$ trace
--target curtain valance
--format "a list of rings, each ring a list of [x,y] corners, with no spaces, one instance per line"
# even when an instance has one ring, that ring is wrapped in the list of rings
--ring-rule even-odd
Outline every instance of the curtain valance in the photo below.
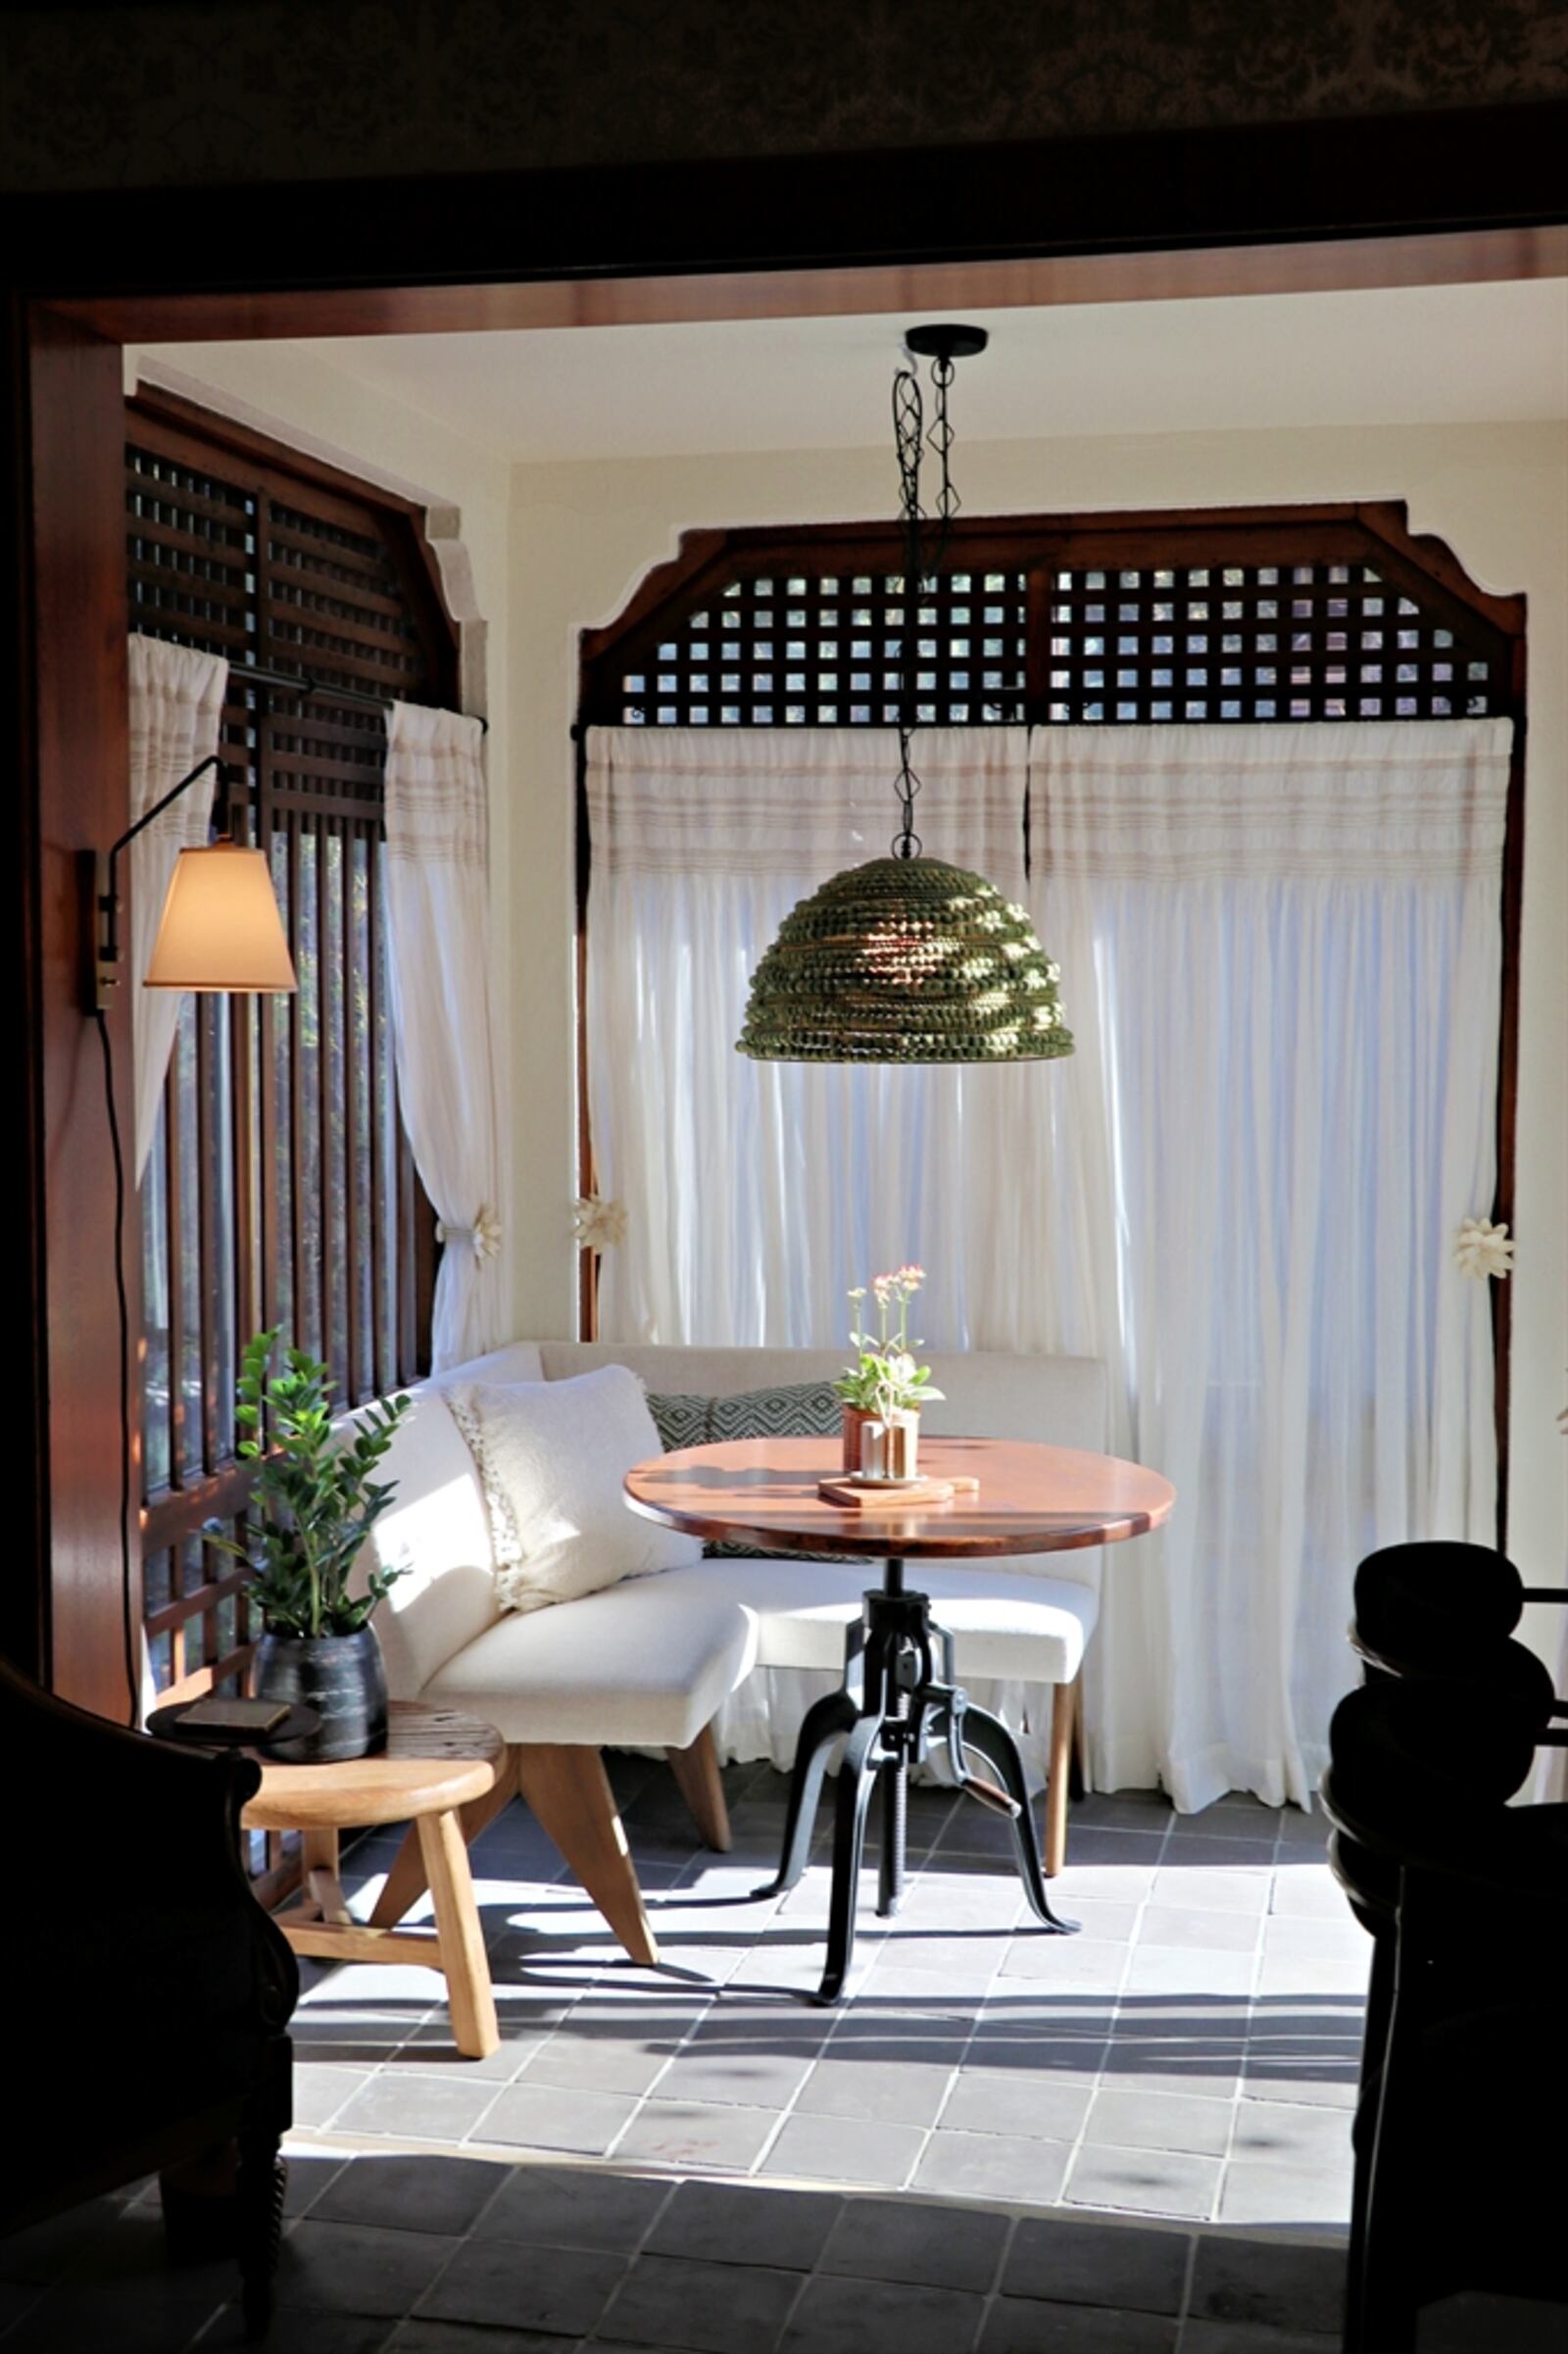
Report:
[[[1502,849],[1512,721],[1496,718],[1472,722],[1417,721],[1381,725],[1043,727],[1030,733],[1031,817],[1038,872],[1064,879],[1146,881],[1353,879],[1439,883],[1495,874]]]

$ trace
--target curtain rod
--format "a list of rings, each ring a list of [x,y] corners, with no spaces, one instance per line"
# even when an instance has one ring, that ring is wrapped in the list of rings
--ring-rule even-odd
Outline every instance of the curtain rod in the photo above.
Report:
[[[261,686],[280,689],[301,697],[319,695],[334,702],[377,711],[384,716],[392,708],[392,699],[357,689],[341,687],[316,679],[307,672],[288,674],[256,664],[232,662],[229,666],[229,681],[242,680]],[[482,735],[488,733],[488,719],[476,714]]]

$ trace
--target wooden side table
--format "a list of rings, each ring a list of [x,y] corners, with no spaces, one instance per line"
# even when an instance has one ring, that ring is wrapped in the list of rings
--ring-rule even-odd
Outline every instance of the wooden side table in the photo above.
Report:
[[[464,2056],[482,2059],[500,2043],[496,2010],[467,1855],[467,1841],[511,1794],[512,1778],[503,1738],[494,1728],[470,1716],[416,1703],[392,1702],[386,1750],[359,1760],[314,1765],[277,1764],[257,1753],[263,1772],[262,1788],[243,1809],[246,1829],[302,1833],[303,1901],[276,1917],[295,1953],[332,1961],[398,1962],[439,1967],[446,1979],[454,2038]],[[410,1838],[369,1925],[353,1920],[339,1881],[339,1833],[345,1829],[390,1824],[410,1820]],[[434,1931],[405,1930],[395,1926],[427,1885],[434,1911]]]

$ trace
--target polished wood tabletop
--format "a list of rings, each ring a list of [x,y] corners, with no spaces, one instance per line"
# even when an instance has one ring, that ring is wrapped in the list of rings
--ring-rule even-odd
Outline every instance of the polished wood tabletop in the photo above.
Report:
[[[973,1438],[921,1438],[919,1463],[922,1476],[978,1479],[979,1492],[908,1510],[837,1506],[817,1496],[817,1481],[843,1475],[837,1438],[770,1438],[729,1442],[678,1450],[633,1467],[623,1482],[631,1508],[648,1518],[710,1541],[737,1540],[800,1550],[908,1558],[977,1557],[1099,1545],[1138,1536],[1163,1523],[1175,1502],[1175,1490],[1159,1473],[1117,1457],[1039,1444]]]

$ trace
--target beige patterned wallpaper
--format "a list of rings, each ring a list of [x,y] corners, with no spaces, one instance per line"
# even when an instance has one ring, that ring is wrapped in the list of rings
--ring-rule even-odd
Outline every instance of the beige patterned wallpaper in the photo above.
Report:
[[[0,6],[0,187],[37,189],[225,182],[838,150],[1339,116],[1568,95],[1568,13],[1557,0],[166,0],[159,6],[54,0],[53,6]]]

